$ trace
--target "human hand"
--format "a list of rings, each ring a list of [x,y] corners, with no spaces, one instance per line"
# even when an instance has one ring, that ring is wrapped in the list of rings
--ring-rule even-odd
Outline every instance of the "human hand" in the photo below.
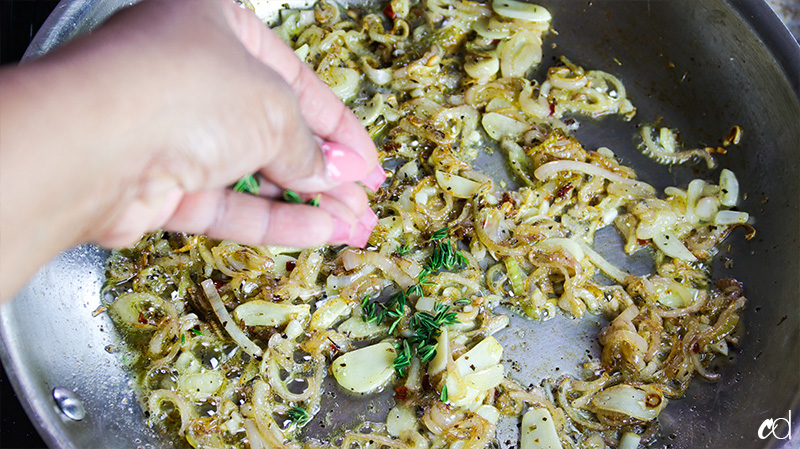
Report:
[[[384,178],[373,143],[357,119],[289,49],[253,15],[225,0],[148,0],[117,14],[95,32],[37,61],[1,72],[2,136],[2,256],[21,253],[33,270],[57,251],[87,240],[115,248],[135,242],[145,231],[160,227],[246,243],[311,247],[327,242],[363,245],[377,220],[358,181],[374,189]],[[236,193],[227,187],[254,170],[264,179],[259,197]],[[321,193],[320,209],[274,200],[286,188],[312,196]],[[29,183],[31,175],[42,181],[34,190],[14,190]],[[5,262],[3,274],[11,272]]]
[[[370,173],[382,182],[374,146],[358,120],[290,49],[253,14],[226,1],[186,1],[165,0],[143,3],[114,17],[94,38],[101,42],[124,37],[127,65],[151,62],[145,94],[162,93],[170,103],[162,101],[163,136],[156,137],[167,145],[152,154],[139,171],[137,189],[124,189],[106,227],[99,229],[95,241],[112,246],[131,243],[148,229],[161,227],[247,243],[315,246],[329,241],[363,246],[377,220],[367,204],[365,193],[354,181],[365,181]],[[263,178],[262,198],[247,197],[224,188],[258,167]],[[271,200],[284,189],[321,194],[321,210]],[[315,136],[330,142],[318,145]],[[164,86],[163,79],[175,82]]]

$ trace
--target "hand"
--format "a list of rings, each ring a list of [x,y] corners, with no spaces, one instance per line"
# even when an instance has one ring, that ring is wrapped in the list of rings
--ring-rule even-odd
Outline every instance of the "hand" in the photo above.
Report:
[[[0,72],[0,127],[2,214],[0,262],[4,280],[25,266],[30,272],[61,249],[89,240],[107,246],[122,246],[135,242],[144,231],[159,228],[203,234],[244,243],[311,247],[327,242],[363,245],[377,220],[358,181],[375,189],[385,177],[377,163],[375,147],[358,120],[279,38],[249,12],[225,0],[148,0],[117,14],[95,32],[39,60]],[[227,188],[242,176],[257,171],[263,181],[259,197],[238,193]],[[283,188],[321,197],[320,208],[274,201]],[[4,281],[3,297],[9,292]]]

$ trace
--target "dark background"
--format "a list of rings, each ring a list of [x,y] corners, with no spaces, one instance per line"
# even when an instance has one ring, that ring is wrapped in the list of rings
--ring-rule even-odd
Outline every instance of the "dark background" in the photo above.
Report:
[[[54,0],[0,0],[0,62],[4,65],[17,63],[21,58],[31,40],[58,2]],[[0,372],[0,449],[45,449],[46,445],[28,419],[23,409],[19,403],[3,368]]]

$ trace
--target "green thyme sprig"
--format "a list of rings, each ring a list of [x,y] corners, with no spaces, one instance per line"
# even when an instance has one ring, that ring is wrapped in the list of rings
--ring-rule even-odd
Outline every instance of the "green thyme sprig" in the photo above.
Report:
[[[397,348],[400,352],[394,360],[393,367],[396,373],[400,377],[405,377],[406,369],[410,366],[412,354],[411,353],[411,349],[407,340],[403,340],[402,343],[397,344]]]
[[[237,181],[233,188],[234,191],[256,195],[259,193],[260,185],[260,179],[253,174],[244,177]],[[315,197],[307,201],[303,200],[298,193],[291,190],[285,190],[283,193],[283,200],[289,203],[304,203],[318,208],[321,196],[320,193]]]
[[[304,408],[296,406],[292,406],[287,413],[289,418],[293,423],[299,427],[302,427],[310,421],[310,416],[308,412]]]
[[[450,306],[435,302],[433,313],[425,312],[416,312],[409,321],[409,328],[415,333],[410,338],[403,340],[403,350],[395,360],[395,370],[399,376],[404,377],[406,368],[410,362],[411,353],[410,345],[416,345],[416,354],[423,363],[430,361],[436,356],[438,343],[437,339],[441,333],[441,327],[458,323],[457,312],[450,312]],[[424,296],[423,286],[435,284],[428,278],[443,268],[449,270],[468,264],[467,260],[462,253],[454,247],[452,241],[448,240],[450,228],[446,227],[433,232],[428,240],[433,246],[433,251],[430,259],[420,272],[414,285],[408,288],[404,294],[399,294],[392,299],[402,298],[404,302],[407,297],[414,295],[420,297]],[[376,310],[380,305],[370,305],[368,299],[362,302],[362,307],[365,312],[365,321],[373,317],[380,323],[386,315],[382,315]],[[389,329],[390,334],[394,333],[400,321],[400,317],[396,315],[390,315],[395,317]],[[397,250],[399,256],[408,252],[407,244]],[[470,300],[465,298],[456,302],[460,305],[471,304]],[[386,306],[393,307],[392,300]],[[403,306],[400,310],[404,310],[405,302]]]
[[[362,320],[365,322],[374,322],[380,326],[388,318],[391,323],[388,331],[390,335],[396,331],[405,313],[407,299],[405,294],[401,292],[395,295],[385,304],[376,301],[371,303],[369,295],[365,296],[362,300],[361,304],[362,312]]]
[[[428,263],[428,267],[431,272],[436,272],[443,268],[451,270],[459,266],[468,264],[466,257],[460,251],[455,248],[451,240],[445,240],[449,233],[450,228],[446,227],[438,230],[433,233],[429,239],[433,246],[433,251],[430,259]]]
[[[251,174],[244,177],[239,180],[234,186],[233,191],[251,194],[258,194],[260,186],[260,181],[255,175]]]
[[[299,195],[299,194],[291,190],[285,190],[283,193],[283,199],[285,202],[292,203],[304,203],[304,201]]]
[[[383,320],[383,307],[381,303],[375,302],[370,302],[370,296],[366,295],[362,300],[361,304],[362,312],[362,320],[367,323],[376,322],[380,325]]]
[[[441,333],[441,327],[458,323],[457,312],[450,312],[450,306],[436,302],[434,306],[433,314],[426,312],[418,312],[413,315],[410,321],[410,326],[414,332],[413,336],[409,338],[411,344],[417,344],[417,354],[420,358],[420,361],[424,363],[431,360],[436,356],[438,343],[437,339]]]
[[[283,193],[283,200],[288,203],[299,204],[305,203],[314,207],[319,207],[319,203],[321,196],[320,194],[313,198],[307,201],[303,200],[298,193],[291,190],[285,190]]]
[[[408,244],[404,244],[397,248],[396,252],[398,256],[403,256],[407,254],[410,248],[410,245]]]
[[[440,399],[443,403],[447,403],[449,399],[449,395],[447,385],[444,385],[442,388],[441,394],[440,395]]]
[[[450,229],[449,227],[445,227],[440,229],[436,231],[434,231],[429,239],[429,241],[434,242],[439,241],[443,239],[449,235],[449,231]]]

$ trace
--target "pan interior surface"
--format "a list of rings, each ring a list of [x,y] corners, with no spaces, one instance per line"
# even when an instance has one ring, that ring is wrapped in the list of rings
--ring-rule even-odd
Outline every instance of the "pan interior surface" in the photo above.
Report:
[[[766,418],[794,418],[793,436],[800,435],[800,267],[800,65],[800,51],[787,31],[763,30],[764,24],[780,25],[767,6],[718,0],[542,2],[553,14],[553,27],[558,33],[545,40],[544,70],[561,55],[585,67],[607,71],[622,79],[638,112],[632,123],[609,117],[596,121],[582,119],[577,135],[587,148],[610,147],[647,182],[660,190],[669,185],[683,186],[694,177],[716,179],[718,172],[691,165],[668,168],[651,161],[634,148],[636,123],[660,121],[663,125],[681,130],[681,140],[689,145],[717,145],[734,124],[745,130],[741,143],[719,158],[720,166],[736,172],[745,196],[740,208],[755,217],[756,239],[745,241],[743,232],[733,232],[721,254],[732,262],[715,264],[715,279],[733,277],[743,282],[749,302],[744,314],[744,331],[736,351],[718,367],[723,379],[714,384],[696,380],[684,399],[673,401],[660,417],[663,432],[654,447],[691,448],[791,448],[792,441],[759,437],[759,427]],[[76,448],[181,447],[178,443],[146,426],[143,412],[136,401],[126,366],[125,349],[106,314],[91,315],[101,305],[102,265],[108,252],[89,245],[66,251],[42,269],[14,300],[0,307],[0,355],[31,416],[51,447]],[[540,324],[512,317],[512,325],[497,338],[508,348],[507,358],[519,360],[521,369],[513,376],[524,385],[577,370],[588,348],[598,349],[595,339],[599,320],[574,320],[561,316]],[[130,3],[116,0],[65,0],[46,24],[27,56],[34,57],[101,23],[111,12]],[[353,410],[336,419],[346,424],[364,418],[382,421],[393,400],[386,394],[367,399],[339,395],[323,405],[321,416],[328,410]],[[73,392],[85,408],[85,417],[77,422],[64,415],[52,395],[57,386]],[[516,425],[501,427],[497,439],[501,447],[517,446]],[[618,254],[613,230],[607,237],[605,254]],[[330,430],[312,426],[308,435],[323,436]],[[277,11],[285,2],[275,1],[265,11]],[[795,45],[778,48],[774,43],[790,41]]]

